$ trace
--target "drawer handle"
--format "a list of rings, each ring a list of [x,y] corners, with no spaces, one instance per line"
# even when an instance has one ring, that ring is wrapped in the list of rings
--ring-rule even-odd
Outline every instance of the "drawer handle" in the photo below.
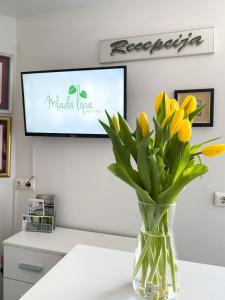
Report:
[[[39,266],[32,265],[23,263],[20,263],[19,266],[20,269],[33,272],[39,273],[41,272],[43,268]]]

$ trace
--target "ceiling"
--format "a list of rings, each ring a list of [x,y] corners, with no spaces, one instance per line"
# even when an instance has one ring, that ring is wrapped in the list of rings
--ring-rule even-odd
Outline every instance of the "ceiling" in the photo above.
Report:
[[[56,11],[74,9],[80,6],[87,5],[92,3],[102,1],[100,0],[0,0],[0,15],[4,15],[14,17],[22,17],[40,14],[43,14]]]

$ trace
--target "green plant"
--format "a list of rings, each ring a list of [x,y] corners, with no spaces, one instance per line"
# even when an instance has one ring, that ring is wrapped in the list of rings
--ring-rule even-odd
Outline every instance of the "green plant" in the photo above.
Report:
[[[150,234],[157,234],[164,238],[157,241],[151,238],[147,235],[141,235],[141,252],[135,264],[134,273],[134,278],[141,269],[142,271],[141,283],[143,292],[147,284],[157,284],[166,291],[167,287],[166,270],[166,263],[170,266],[174,292],[176,291],[175,272],[176,267],[171,249],[170,242],[167,238],[169,233],[168,226],[168,210],[172,205],[176,203],[179,193],[183,190],[185,186],[195,179],[203,175],[208,171],[208,167],[202,163],[201,155],[211,156],[215,156],[225,152],[225,145],[211,145],[211,148],[204,147],[204,145],[217,139],[214,139],[191,146],[190,141],[192,133],[191,125],[193,120],[204,108],[204,106],[197,108],[196,99],[191,95],[185,98],[180,108],[175,99],[170,99],[163,91],[157,95],[155,106],[155,115],[153,118],[154,129],[150,131],[150,127],[147,116],[143,111],[136,122],[136,130],[132,131],[125,119],[118,113],[118,117],[111,116],[106,112],[109,124],[99,121],[111,139],[115,158],[115,163],[110,164],[108,168],[112,173],[133,188],[136,192],[139,203],[149,204],[148,208],[139,205],[144,225],[144,232]],[[158,205],[164,208],[159,210],[155,208]]]

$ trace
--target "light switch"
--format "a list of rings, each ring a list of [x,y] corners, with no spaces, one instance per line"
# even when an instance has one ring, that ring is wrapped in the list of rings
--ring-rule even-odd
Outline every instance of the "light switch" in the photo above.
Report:
[[[215,192],[215,206],[225,207],[225,193],[221,192]]]
[[[32,180],[29,180],[29,178],[15,178],[15,189],[18,190],[35,190],[35,181],[32,177]],[[27,185],[28,181],[31,184]]]

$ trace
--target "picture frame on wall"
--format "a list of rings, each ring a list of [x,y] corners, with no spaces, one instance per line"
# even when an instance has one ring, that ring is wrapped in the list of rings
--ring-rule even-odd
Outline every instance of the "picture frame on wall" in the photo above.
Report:
[[[209,88],[205,89],[199,89],[179,90],[175,90],[174,93],[174,97],[178,102],[180,106],[186,96],[191,95],[195,96],[197,101],[197,107],[204,105],[205,105],[205,108],[200,112],[198,116],[196,116],[193,122],[193,127],[213,127],[214,123],[214,89],[212,88]]]
[[[6,113],[11,113],[11,108],[12,102],[11,97],[12,99],[12,80],[13,74],[12,70],[13,64],[13,57],[10,55],[0,53],[0,113],[2,114]]]
[[[9,177],[10,175],[11,151],[11,117],[9,116],[4,116],[0,115],[0,177]]]

